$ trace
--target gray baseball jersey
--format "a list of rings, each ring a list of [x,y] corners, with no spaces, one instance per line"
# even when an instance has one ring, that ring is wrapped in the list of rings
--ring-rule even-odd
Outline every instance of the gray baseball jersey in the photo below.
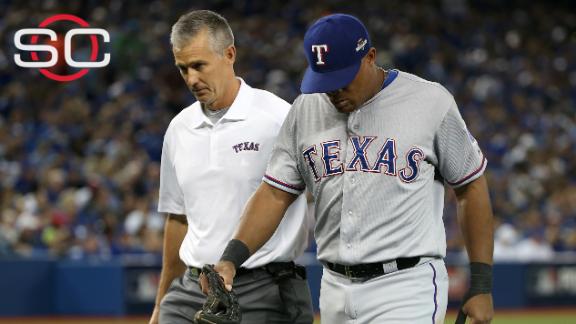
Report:
[[[486,161],[476,141],[468,131],[452,95],[440,85],[398,70],[398,75],[394,81],[355,111],[349,114],[337,112],[325,94],[302,95],[297,98],[281,129],[264,178],[269,185],[297,195],[307,187],[315,197],[316,222],[315,235],[318,247],[318,258],[322,261],[351,264],[385,261],[401,257],[420,256],[445,256],[446,242],[443,220],[444,182],[454,187],[463,185],[479,177],[486,167]]]

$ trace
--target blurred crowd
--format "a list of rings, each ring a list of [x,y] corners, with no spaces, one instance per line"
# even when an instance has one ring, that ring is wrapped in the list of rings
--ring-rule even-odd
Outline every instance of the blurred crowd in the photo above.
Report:
[[[576,17],[569,1],[477,1],[455,0],[433,1],[259,1],[255,0],[233,1],[0,1],[0,189],[0,257],[34,257],[51,256],[63,258],[109,257],[137,253],[161,253],[164,216],[156,213],[160,157],[164,131],[173,116],[194,101],[174,66],[169,41],[170,27],[180,15],[191,9],[212,9],[224,15],[233,26],[238,54],[235,72],[253,86],[267,89],[291,102],[299,93],[299,85],[306,63],[302,50],[302,37],[309,23],[325,14],[336,12],[352,13],[365,21],[378,51],[378,61],[384,68],[397,68],[445,85],[454,95],[472,134],[476,137],[489,161],[487,172],[496,221],[496,259],[514,261],[550,260],[559,252],[576,252]],[[17,29],[36,27],[43,19],[58,13],[69,13],[84,18],[92,26],[108,30],[112,41],[106,48],[112,55],[110,66],[93,70],[77,81],[62,83],[45,78],[37,70],[20,68],[14,64],[14,34]],[[461,251],[463,246],[457,223],[454,195],[448,190],[445,218],[449,251]],[[89,46],[78,46],[74,54],[86,58],[91,54]],[[72,28],[70,24],[56,22],[55,27]],[[58,67],[60,73],[68,73],[65,67]]]

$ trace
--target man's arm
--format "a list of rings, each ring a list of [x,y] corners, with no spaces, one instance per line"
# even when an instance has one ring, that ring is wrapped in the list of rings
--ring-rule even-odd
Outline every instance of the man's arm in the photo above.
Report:
[[[493,232],[493,217],[486,178],[483,174],[482,176],[466,185],[455,190],[458,202],[458,219],[466,247],[470,262],[484,264],[492,266],[493,260],[493,247],[494,243]],[[491,294],[484,293],[474,296],[467,301],[463,308],[464,312],[472,319],[472,323],[490,323],[493,316],[493,306]]]
[[[247,204],[241,218],[239,226],[235,234],[234,238],[243,242],[247,245],[251,254],[253,254],[269,240],[279,225],[288,207],[295,201],[298,196],[276,188],[264,182],[262,182]]]
[[[187,223],[186,216],[182,215],[167,214],[166,220],[164,228],[163,249],[163,259],[162,266],[154,311],[150,320],[150,324],[157,324],[159,317],[159,309],[160,303],[167,291],[170,285],[174,279],[182,275],[186,269],[185,265],[181,260],[179,256],[179,250],[187,231],[188,224]]]
[[[243,243],[248,249],[250,255],[254,253],[268,241],[274,233],[289,206],[295,201],[298,196],[276,188],[264,182],[263,181],[249,200],[243,212],[239,226],[236,231],[233,240],[237,240]],[[231,289],[232,282],[235,275],[236,269],[234,263],[227,261],[221,261],[215,265],[215,269],[223,278],[228,289]],[[201,278],[201,285],[204,293],[207,293],[207,282],[205,278]]]

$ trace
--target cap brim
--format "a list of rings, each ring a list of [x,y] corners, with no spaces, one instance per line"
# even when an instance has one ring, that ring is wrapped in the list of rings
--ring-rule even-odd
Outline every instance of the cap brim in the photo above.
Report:
[[[301,84],[301,92],[305,94],[318,93],[324,93],[334,91],[343,88],[352,82],[357,74],[361,64],[361,60],[346,68],[334,71],[321,73],[313,71],[308,65]]]

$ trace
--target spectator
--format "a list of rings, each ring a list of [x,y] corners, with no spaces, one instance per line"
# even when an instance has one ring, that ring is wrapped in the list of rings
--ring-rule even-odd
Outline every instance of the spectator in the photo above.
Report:
[[[169,49],[169,22],[176,20],[175,13],[190,10],[188,2],[151,0],[144,11],[140,2],[111,1],[109,5],[98,7],[71,2],[43,1],[40,6],[19,2],[0,2],[0,11],[5,13],[0,20],[0,173],[0,255],[110,256],[119,253],[158,251],[157,241],[161,241],[161,228],[150,211],[156,207],[139,208],[139,202],[157,202],[159,162],[163,131],[173,116],[191,100],[166,53]],[[576,19],[569,1],[546,2],[445,0],[441,1],[380,2],[368,0],[353,3],[330,1],[311,4],[306,1],[237,1],[229,6],[220,1],[199,0],[193,6],[219,11],[233,23],[239,49],[237,71],[253,86],[270,90],[289,101],[295,99],[306,62],[300,50],[306,23],[330,11],[346,12],[360,17],[374,33],[372,42],[382,50],[378,58],[380,64],[409,71],[445,85],[455,96],[470,130],[477,138],[489,161],[487,170],[495,214],[508,232],[512,226],[518,240],[556,251],[576,251],[576,69],[574,62]],[[92,70],[84,77],[69,84],[47,80],[35,70],[19,68],[13,62],[13,35],[17,29],[37,26],[42,20],[56,13],[74,14],[111,33],[110,51],[112,59],[108,67]],[[449,196],[445,216],[449,250],[460,251],[463,243],[458,234],[453,197]],[[81,45],[77,54],[85,57],[89,49]],[[140,209],[143,216],[133,216]]]

